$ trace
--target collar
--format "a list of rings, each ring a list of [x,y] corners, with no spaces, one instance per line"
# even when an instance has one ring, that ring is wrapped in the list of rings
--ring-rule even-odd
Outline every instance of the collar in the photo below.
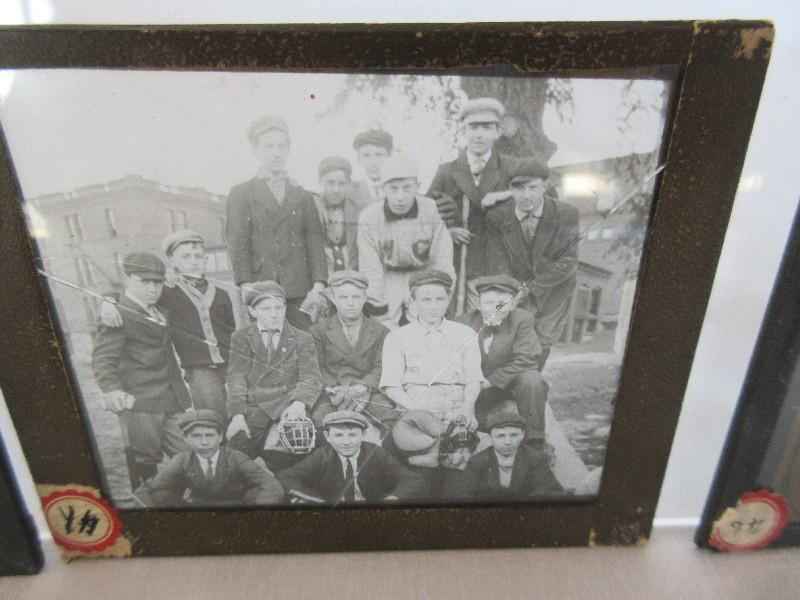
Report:
[[[384,200],[383,207],[385,219],[388,222],[398,221],[404,219],[410,219],[417,218],[419,211],[416,197],[409,211],[406,214],[401,216],[397,215],[390,210],[388,206],[388,201]]]
[[[515,203],[514,208],[514,212],[517,219],[521,221],[525,218],[530,214],[532,216],[536,218],[541,218],[543,214],[544,208],[544,198],[538,209],[529,213],[523,212],[519,210]]]
[[[346,471],[347,466],[345,461],[351,460],[355,462],[353,462],[354,468],[354,473],[358,474],[357,473],[358,457],[359,457],[361,448],[359,447],[357,451],[353,456],[349,457],[345,457],[337,453],[337,455],[344,471]]]
[[[288,176],[286,171],[282,172],[278,174],[274,174],[266,171],[262,166],[257,172],[257,178],[265,180],[268,183],[284,183],[288,181]]]
[[[132,295],[126,291],[122,292],[126,297],[137,305],[145,310],[148,314],[152,314],[156,309],[155,305],[151,306],[146,305],[143,301]]]
[[[281,334],[283,329],[282,327],[278,329],[265,329],[267,328],[262,329],[259,325],[258,330],[260,334],[262,334],[267,332]]]
[[[517,450],[512,456],[508,457],[503,456],[498,453],[494,448],[492,448],[499,467],[502,468],[506,468],[513,467],[519,448]]]
[[[488,151],[482,154],[475,154],[468,150],[466,152],[467,160],[469,165],[472,166],[477,160],[481,160],[483,162],[484,166],[488,164],[492,156],[492,151],[491,147]]]
[[[187,284],[197,288],[204,288],[207,286],[208,282],[205,276],[197,277],[192,276],[179,272],[178,273],[178,277],[182,279]]]
[[[418,325],[426,334],[436,332],[444,332],[444,327],[447,320],[443,318],[439,325],[431,327],[422,323],[418,320],[416,322]]]
[[[199,460],[202,467],[207,467],[209,459],[215,470],[220,454],[220,449],[218,448],[214,455],[213,455],[208,459],[202,457],[195,452],[196,455]]]
[[[348,323],[342,320],[340,316],[337,311],[336,317],[341,325],[343,329],[349,327],[358,326],[362,326],[365,319],[362,312],[361,316],[360,314],[360,319],[356,322],[352,323]]]
[[[323,205],[326,209],[343,209],[345,205],[346,199],[347,198],[343,198],[341,202],[337,203],[331,201],[324,195],[320,193],[320,198]]]

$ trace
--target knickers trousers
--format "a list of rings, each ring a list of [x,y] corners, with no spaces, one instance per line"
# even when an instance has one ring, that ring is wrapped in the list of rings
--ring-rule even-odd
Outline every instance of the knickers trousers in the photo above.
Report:
[[[170,457],[188,448],[177,425],[177,419],[180,413],[156,413],[128,410],[119,412],[118,416],[127,458],[132,488],[134,489],[157,472],[157,466],[165,456]]]
[[[487,418],[490,413],[503,410],[503,404],[510,401],[514,403],[518,413],[526,420],[526,442],[535,443],[543,443],[545,436],[545,410],[549,386],[538,371],[530,370],[519,374],[512,381],[506,389],[493,387],[481,392],[476,402],[476,415],[480,428],[485,430]]]
[[[203,366],[189,367],[185,369],[186,378],[193,403],[195,409],[207,409],[214,410],[223,418],[223,422],[227,422],[226,405],[226,396],[224,370],[224,365],[218,366]]]

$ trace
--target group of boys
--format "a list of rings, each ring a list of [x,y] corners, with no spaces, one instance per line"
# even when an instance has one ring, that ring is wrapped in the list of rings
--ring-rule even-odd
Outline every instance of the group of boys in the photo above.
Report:
[[[319,195],[298,187],[285,173],[290,146],[288,125],[279,117],[263,116],[250,127],[247,137],[261,166],[256,177],[231,189],[227,207],[227,239],[234,277],[252,324],[235,330],[234,305],[226,291],[206,278],[204,239],[191,229],[168,234],[161,247],[170,269],[155,255],[136,251],[123,259],[124,291],[102,303],[92,363],[104,408],[118,414],[134,498],[144,506],[301,503],[475,501],[544,497],[564,492],[550,469],[545,440],[545,411],[548,387],[540,373],[564,322],[575,283],[577,210],[553,197],[546,168],[534,160],[508,157],[492,149],[504,111],[497,99],[483,98],[467,102],[459,117],[468,146],[455,161],[440,166],[426,196],[419,194],[416,163],[407,156],[394,153],[392,136],[373,129],[356,136],[353,147],[367,179],[353,184],[351,164],[342,157],[328,157],[319,164]],[[464,284],[467,310],[452,321],[457,262]]]

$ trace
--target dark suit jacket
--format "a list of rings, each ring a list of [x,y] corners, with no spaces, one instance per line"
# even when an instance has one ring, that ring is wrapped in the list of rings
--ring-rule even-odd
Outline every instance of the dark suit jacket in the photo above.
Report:
[[[404,501],[420,498],[424,493],[424,482],[422,478],[405,467],[385,450],[379,446],[363,441],[357,462],[358,470],[356,478],[361,492],[367,502],[379,502],[389,495],[393,495]],[[326,445],[316,450],[306,458],[292,467],[279,472],[277,476],[287,493],[293,490],[323,499],[331,504],[341,502],[345,489],[345,480],[340,458],[330,445]]]
[[[438,192],[450,195],[457,201],[458,207],[457,225],[465,226],[462,222],[462,199],[466,196],[470,202],[470,209],[467,227],[474,236],[468,247],[467,258],[467,275],[471,278],[492,273],[491,269],[487,269],[486,258],[486,238],[484,210],[481,206],[481,201],[488,192],[507,190],[512,172],[519,164],[520,159],[493,151],[490,160],[485,166],[478,186],[476,186],[467,159],[466,150],[462,150],[456,160],[440,165],[429,188],[427,195]]]
[[[316,402],[322,387],[314,342],[311,335],[284,322],[280,342],[270,361],[267,361],[267,352],[256,322],[232,334],[226,385],[228,394],[227,411],[229,415],[244,414],[247,418],[249,426],[266,426],[268,422],[278,420],[283,412],[295,399],[306,404],[309,412]]]
[[[512,309],[493,335],[488,354],[484,350],[484,341],[488,335],[485,329],[481,330],[483,318],[479,310],[472,310],[458,317],[456,321],[469,326],[476,331],[481,331],[479,338],[483,373],[492,385],[504,390],[517,375],[529,370],[538,370],[537,355],[541,353],[542,349],[534,328],[534,318],[529,312],[519,309]]]
[[[173,457],[161,468],[156,476],[137,490],[135,494],[144,503],[149,506],[160,507],[184,506],[183,496],[186,490],[191,490],[192,505],[207,505],[211,506],[253,504],[275,504],[283,502],[285,494],[282,487],[273,474],[257,465],[243,453],[225,447],[221,447],[212,482],[207,481],[196,455],[192,450],[182,452]]]
[[[103,392],[122,390],[134,396],[135,400],[132,410],[144,412],[178,412],[190,406],[190,397],[178,365],[167,326],[150,321],[145,310],[122,293],[117,304],[123,323],[121,327],[98,326],[92,357],[92,367],[97,383]],[[159,309],[168,321],[169,317],[165,310]]]
[[[351,346],[343,330],[342,324],[337,316],[333,315],[312,326],[310,332],[316,345],[318,359],[324,386],[348,384],[354,380],[360,380],[374,389],[378,388],[381,375],[383,343],[389,331],[385,326],[365,316],[356,346]]]
[[[534,451],[523,444],[519,448],[514,461],[511,480],[509,488],[503,488],[500,483],[497,458],[493,447],[487,448],[471,457],[465,470],[448,481],[446,493],[447,497],[453,499],[479,501],[497,501],[524,500],[534,496],[549,496],[563,493],[563,489],[550,469],[547,458],[543,453]]]
[[[519,221],[515,214],[515,205],[513,200],[501,203],[487,210],[487,229],[489,237],[487,246],[488,266],[491,273],[509,273],[518,280],[534,284],[532,290],[535,295],[576,277],[578,258],[578,244],[574,245],[555,261],[551,260],[573,241],[579,233],[579,215],[577,209],[571,205],[545,196],[542,214],[531,246],[527,248]]]
[[[324,251],[324,239],[320,221],[311,194],[287,181],[285,199],[282,205],[277,202],[263,179],[256,177],[232,188],[228,200],[226,212],[227,219],[226,234],[235,282],[239,285],[245,282],[276,280],[283,286],[288,298],[303,298],[316,281],[324,282],[328,279]]]

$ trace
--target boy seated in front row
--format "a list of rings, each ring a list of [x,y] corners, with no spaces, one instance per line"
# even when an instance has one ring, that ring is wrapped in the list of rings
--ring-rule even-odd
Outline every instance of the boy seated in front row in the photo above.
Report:
[[[490,415],[487,420],[487,428],[491,438],[492,446],[472,456],[464,471],[446,481],[445,497],[452,500],[475,501],[475,502],[524,500],[538,497],[560,495],[565,492],[550,469],[548,457],[544,451],[522,443],[525,436],[526,421],[519,415],[512,412],[498,412]]]
[[[206,409],[188,411],[180,416],[178,424],[188,445],[191,449],[178,454],[161,468],[156,476],[136,490],[135,494],[142,503],[149,507],[176,507],[186,505],[185,494],[190,491],[189,504],[203,506],[258,505],[283,503],[284,491],[271,472],[259,466],[243,453],[226,447],[221,447],[223,424],[221,416],[215,411]]]
[[[332,504],[365,502],[374,503],[385,501],[408,501],[420,498],[424,491],[424,483],[421,477],[402,465],[384,449],[363,439],[368,424],[364,416],[354,411],[335,411],[326,415],[323,420],[324,436],[328,444],[315,450],[312,454],[290,468],[280,471],[277,476],[293,503],[328,503]]]

